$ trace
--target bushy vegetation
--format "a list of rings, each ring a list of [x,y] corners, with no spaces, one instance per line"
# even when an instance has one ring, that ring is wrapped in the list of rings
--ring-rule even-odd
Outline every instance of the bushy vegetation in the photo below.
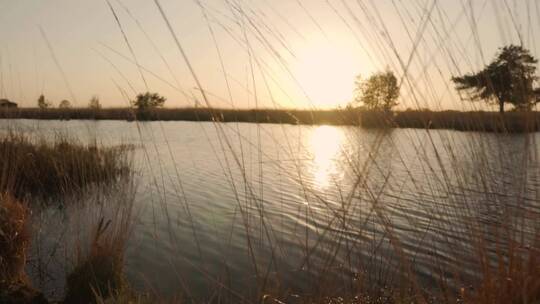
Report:
[[[23,199],[29,196],[47,198],[80,192],[86,186],[97,183],[103,184],[112,183],[130,172],[130,167],[126,146],[112,147],[101,147],[96,144],[88,145],[79,144],[65,137],[58,136],[50,142],[44,139],[32,139],[28,136],[12,132],[0,136],[0,191],[10,193],[15,197]]]

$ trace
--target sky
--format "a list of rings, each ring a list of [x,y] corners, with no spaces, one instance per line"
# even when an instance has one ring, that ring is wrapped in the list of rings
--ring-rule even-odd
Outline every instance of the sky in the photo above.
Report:
[[[354,99],[355,78],[359,75],[364,78],[378,71],[391,70],[397,75],[401,85],[400,108],[462,109],[491,109],[485,105],[461,100],[450,81],[450,77],[479,69],[494,57],[499,47],[512,43],[525,45],[537,58],[540,27],[540,4],[534,0],[111,0],[0,0],[0,37],[4,43],[0,48],[0,96],[18,102],[20,106],[35,106],[40,93],[55,105],[65,98],[77,107],[85,107],[92,96],[98,95],[104,107],[124,107],[139,93],[150,91],[159,93],[167,98],[166,107],[206,106],[242,108],[327,108],[344,107]],[[160,4],[174,34],[173,35],[155,2]]]

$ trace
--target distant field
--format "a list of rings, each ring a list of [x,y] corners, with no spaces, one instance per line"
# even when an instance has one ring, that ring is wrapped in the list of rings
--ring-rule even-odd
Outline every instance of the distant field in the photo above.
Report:
[[[405,128],[451,129],[465,131],[507,132],[533,132],[540,131],[540,112],[509,112],[502,115],[496,112],[424,111],[420,110],[406,111],[398,111],[391,114],[379,112],[340,109],[330,110],[287,110],[265,109],[220,109],[198,108],[163,108],[150,110],[142,112],[127,108],[111,108],[96,110],[84,108],[62,109],[50,109],[42,110],[35,108],[20,108],[0,111],[0,118],[26,119],[63,120],[73,119],[82,120],[97,120],[182,121],[206,121],[289,124],[312,125],[358,125],[369,128],[393,127]]]

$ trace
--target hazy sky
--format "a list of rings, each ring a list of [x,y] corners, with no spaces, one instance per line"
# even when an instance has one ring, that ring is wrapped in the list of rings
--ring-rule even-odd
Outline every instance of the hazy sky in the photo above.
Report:
[[[209,105],[223,107],[288,107],[317,108],[343,106],[352,99],[355,75],[367,76],[377,70],[392,69],[403,81],[401,107],[422,107],[459,109],[468,104],[459,100],[449,80],[453,74],[472,71],[490,60],[500,46],[510,43],[522,43],[536,55],[540,25],[539,2],[534,0],[201,0],[159,0],[186,55],[207,94]],[[168,98],[166,106],[193,106],[196,102],[205,103],[189,69],[153,0],[109,0],[130,45],[129,46],[106,0],[0,0],[0,37],[4,43],[0,49],[0,94],[18,102],[22,106],[35,106],[38,95],[44,93],[49,100],[56,104],[63,99],[71,100],[77,106],[85,106],[92,95],[99,95],[104,106],[125,106],[138,92],[151,91],[159,92]]]

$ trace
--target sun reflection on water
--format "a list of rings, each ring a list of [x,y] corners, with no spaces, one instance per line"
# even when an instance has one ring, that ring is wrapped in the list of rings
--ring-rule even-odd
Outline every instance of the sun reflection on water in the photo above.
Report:
[[[317,186],[322,188],[326,188],[330,186],[332,181],[340,174],[338,159],[343,147],[345,136],[342,130],[338,128],[330,126],[320,126],[313,130],[310,140],[310,146],[313,165],[312,171],[314,180]]]

